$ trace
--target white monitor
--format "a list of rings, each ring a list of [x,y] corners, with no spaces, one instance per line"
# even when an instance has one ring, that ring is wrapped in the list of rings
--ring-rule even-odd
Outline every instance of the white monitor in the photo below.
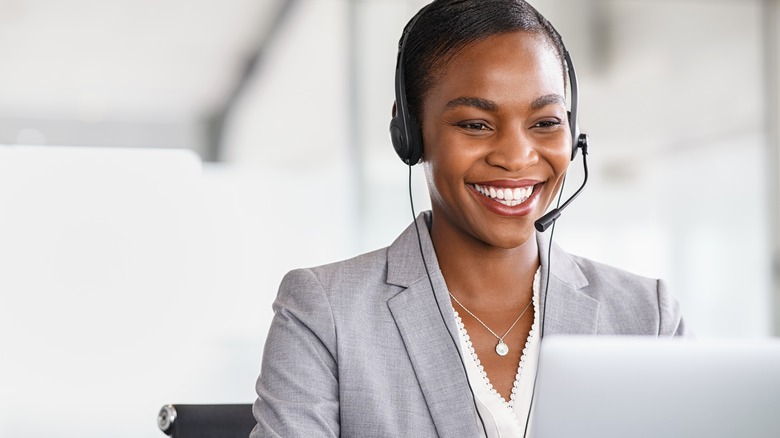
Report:
[[[543,339],[539,372],[532,414],[532,437],[541,438],[577,437],[624,438],[690,437],[725,438],[743,437],[760,438],[780,437],[780,340],[684,340],[635,337],[551,337]]]

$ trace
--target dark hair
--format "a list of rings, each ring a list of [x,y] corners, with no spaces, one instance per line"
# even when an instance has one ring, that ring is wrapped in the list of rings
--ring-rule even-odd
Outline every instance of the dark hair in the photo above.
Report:
[[[563,44],[560,36],[550,23],[535,9],[523,0],[436,0],[417,12],[419,17],[408,36],[404,50],[404,72],[408,104],[411,115],[421,124],[422,101],[435,80],[435,76],[460,49],[467,45],[491,36],[510,32],[525,31],[541,35],[555,50],[561,62],[563,79],[565,82],[566,70]],[[406,25],[405,34],[414,18]]]

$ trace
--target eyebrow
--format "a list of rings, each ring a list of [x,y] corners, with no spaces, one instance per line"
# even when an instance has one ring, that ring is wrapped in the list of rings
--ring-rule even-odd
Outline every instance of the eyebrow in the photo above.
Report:
[[[531,104],[531,109],[539,109],[552,104],[560,104],[565,105],[565,98],[558,94],[549,94],[540,97],[534,100]]]
[[[447,108],[452,108],[460,106],[474,107],[475,108],[490,112],[498,112],[498,104],[493,101],[475,97],[469,97],[465,96],[463,97],[459,97],[449,101],[446,105]]]
[[[452,108],[460,106],[474,107],[475,108],[490,112],[497,112],[499,107],[497,103],[493,101],[476,97],[462,96],[449,101],[446,105],[447,108]],[[536,110],[552,104],[561,104],[565,105],[565,101],[564,97],[558,94],[547,94],[549,95],[540,96],[531,103],[530,108]]]

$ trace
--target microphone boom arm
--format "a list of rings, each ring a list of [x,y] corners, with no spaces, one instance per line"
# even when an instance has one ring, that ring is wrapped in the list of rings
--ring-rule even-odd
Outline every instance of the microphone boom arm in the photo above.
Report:
[[[548,212],[534,223],[535,228],[540,232],[544,232],[561,216],[561,212],[582,192],[588,180],[587,151],[587,135],[581,134],[578,140],[578,147],[582,148],[582,157],[584,172],[584,178],[582,184],[572,196],[565,201],[563,205]]]

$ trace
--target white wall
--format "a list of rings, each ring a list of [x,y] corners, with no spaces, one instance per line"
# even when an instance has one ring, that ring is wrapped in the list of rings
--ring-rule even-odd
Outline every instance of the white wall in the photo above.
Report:
[[[248,403],[253,401],[263,342],[272,316],[271,305],[281,278],[287,270],[345,258],[357,253],[354,166],[349,167],[346,79],[342,60],[347,49],[343,1],[300,2],[244,98],[228,124],[228,163],[202,165],[195,155],[182,150],[0,147],[0,388],[0,436],[28,437],[51,436],[93,437],[109,435],[119,437],[162,436],[155,424],[156,411],[165,403]]]
[[[348,199],[328,196],[321,184],[328,182],[330,187],[344,184],[321,169],[310,169],[294,178],[274,168],[243,169],[202,166],[194,154],[179,150],[0,147],[0,363],[0,435],[18,437],[64,436],[105,436],[108,426],[111,436],[159,436],[154,421],[157,409],[165,403],[248,403],[254,399],[253,389],[278,281],[286,271],[298,266],[319,264],[351,254]]]

